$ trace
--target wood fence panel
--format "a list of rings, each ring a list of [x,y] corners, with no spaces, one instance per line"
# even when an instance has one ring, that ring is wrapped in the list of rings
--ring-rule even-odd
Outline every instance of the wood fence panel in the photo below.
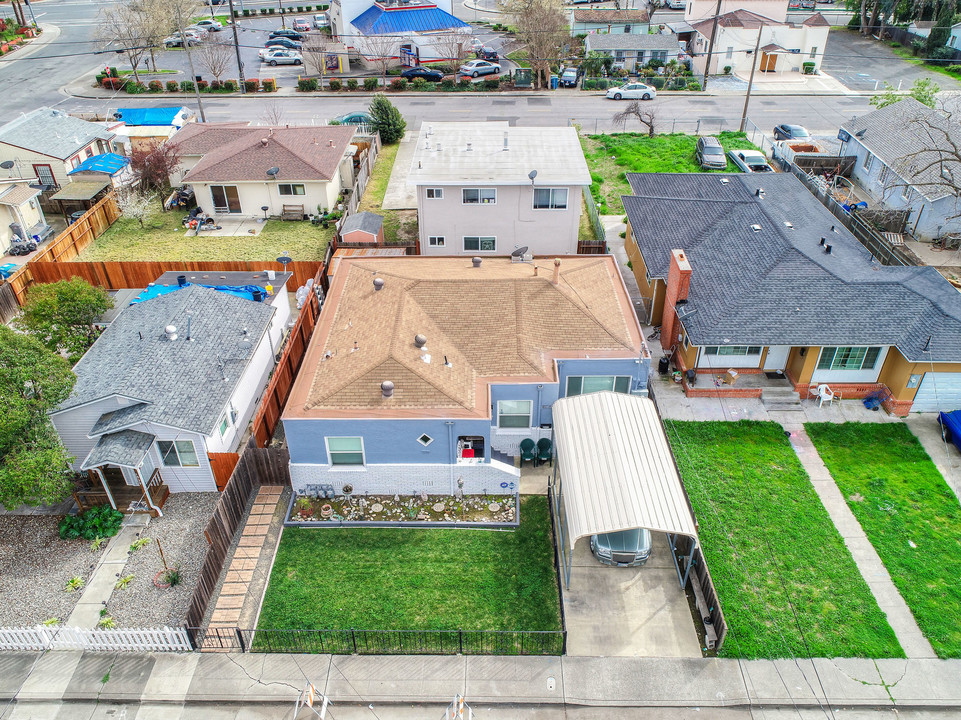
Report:
[[[239,453],[208,453],[208,457],[215,479],[218,490],[223,492],[239,460]]]
[[[20,309],[16,294],[12,286],[5,281],[0,287],[0,320],[4,323],[8,322],[19,313]]]

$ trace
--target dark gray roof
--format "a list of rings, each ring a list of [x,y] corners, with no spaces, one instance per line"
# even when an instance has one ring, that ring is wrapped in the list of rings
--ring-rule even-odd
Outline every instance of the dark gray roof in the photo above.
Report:
[[[154,435],[132,430],[124,430],[119,432],[107,434],[100,437],[97,444],[90,452],[80,468],[83,470],[108,464],[137,467],[144,457],[155,439]]]
[[[291,278],[294,273],[277,271],[272,280],[267,277],[266,271],[255,272],[243,271],[222,271],[208,272],[186,271],[167,271],[154,281],[154,285],[177,285],[179,276],[184,275],[189,283],[207,286],[224,286],[235,287],[249,285],[263,287],[270,284],[274,289],[274,294],[280,291]]]
[[[693,268],[687,308],[693,312],[682,321],[696,345],[895,345],[912,361],[961,361],[961,295],[932,267],[883,267],[792,174],[627,174],[634,195],[622,198],[634,235],[651,277],[667,278],[672,249],[684,249]],[[818,241],[823,235],[833,251],[827,255]],[[923,349],[931,336],[930,353]],[[763,199],[753,194],[763,187]]]
[[[954,194],[954,188],[961,187],[961,165],[951,147],[961,146],[961,125],[951,120],[941,111],[928,107],[911,97],[905,97],[894,104],[870,112],[841,126],[856,140],[861,143],[905,181],[912,184],[923,196],[932,201]],[[943,182],[942,170],[954,178],[953,183]],[[864,131],[860,138],[855,134]]]
[[[57,410],[62,410],[116,395],[134,399],[132,403],[100,418],[91,432],[91,436],[123,429],[140,422],[152,422],[206,434],[211,433],[267,328],[275,310],[270,304],[256,302],[195,285],[125,308],[74,368],[77,382],[70,396]],[[177,340],[167,340],[164,329],[168,325],[177,327]],[[191,313],[191,341],[186,340],[188,313]]]
[[[349,216],[345,221],[341,231],[342,234],[356,231],[360,231],[371,234],[376,236],[380,231],[383,225],[383,217],[375,213],[367,211],[363,211]]]
[[[585,41],[587,51],[626,50],[679,50],[679,44],[677,36],[673,34],[646,34],[624,33],[615,33],[611,34],[588,34]]]
[[[116,135],[101,125],[70,116],[61,111],[46,107],[42,107],[28,113],[23,114],[0,128],[0,142],[66,160],[78,151],[97,139],[109,140]]]

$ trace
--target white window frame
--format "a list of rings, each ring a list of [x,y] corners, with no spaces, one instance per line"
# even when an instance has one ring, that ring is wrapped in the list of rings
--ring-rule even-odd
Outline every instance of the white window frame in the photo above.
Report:
[[[760,356],[762,350],[762,346],[705,346],[704,351],[705,355],[725,357],[733,357]]]
[[[181,439],[177,440],[156,440],[155,442],[162,467],[184,467],[188,468],[195,467],[200,467],[200,457],[192,440],[188,439]],[[192,464],[185,464],[181,458],[181,448],[177,445],[189,443],[196,462]],[[169,443],[171,449],[177,462],[175,464],[166,462],[167,456],[161,448],[161,443]]]
[[[306,195],[305,185],[301,183],[278,183],[278,192],[280,196],[291,197],[301,197]],[[290,192],[284,192],[284,188],[290,189]],[[302,192],[295,192],[298,187]]]
[[[446,241],[445,236],[428,236],[428,247],[433,247],[442,248],[446,247]]]
[[[874,156],[870,151],[868,151],[862,163],[862,167],[865,172],[870,172],[873,164]]]
[[[618,380],[627,380],[627,392],[622,394],[630,394],[630,388],[633,378],[629,375],[569,375],[565,382],[565,397],[571,397],[571,381],[577,379],[580,383],[579,391],[573,395],[590,394],[594,392],[612,391],[617,393]],[[598,390],[593,390],[586,393],[583,391],[584,379],[611,379],[610,388]]]
[[[422,433],[417,439],[418,443],[425,447],[429,446],[434,440],[434,439],[426,433]],[[427,441],[423,440],[423,438],[427,438]]]
[[[496,252],[496,244],[497,246],[496,236],[463,236],[463,247],[465,252]],[[491,249],[487,250],[482,249],[482,241],[488,239],[493,240],[493,246]],[[475,239],[478,241],[478,245],[477,249],[467,248],[467,239]]]
[[[510,399],[508,400],[502,400],[497,402],[497,426],[499,429],[512,430],[524,430],[532,428],[533,414],[533,401],[524,399]],[[527,413],[517,412],[502,412],[502,406],[505,403],[526,403],[528,408]],[[516,425],[502,426],[501,421],[502,417],[522,417],[526,415],[527,419],[527,424],[523,426]]]
[[[569,193],[568,188],[538,187],[533,189],[532,198],[532,210],[568,210],[568,205]],[[548,192],[548,206],[537,206],[537,198],[538,192],[544,192]],[[555,193],[563,193],[564,198],[563,205],[556,205]]]
[[[331,469],[341,470],[360,469],[366,468],[366,450],[363,436],[325,436],[324,440],[328,461]],[[359,439],[361,447],[361,464],[351,463],[337,464],[333,462],[333,455],[329,445],[329,439]],[[353,453],[357,451],[333,451],[333,453]]]
[[[436,199],[440,200],[444,199],[444,195],[443,188],[426,188],[425,193],[426,199]]]
[[[462,204],[467,205],[496,205],[497,192],[495,188],[462,188]],[[469,192],[477,192],[477,201],[468,201],[466,194]],[[485,199],[482,193],[487,192],[491,193],[490,199]]]
[[[816,46],[812,46],[809,56],[809,59],[816,59],[818,47]]]

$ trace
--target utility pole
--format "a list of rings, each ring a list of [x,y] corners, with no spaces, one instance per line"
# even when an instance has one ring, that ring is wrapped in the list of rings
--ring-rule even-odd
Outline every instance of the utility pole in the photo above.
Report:
[[[282,2],[282,0],[278,0],[279,4],[280,13],[282,22],[282,28],[286,28],[286,26],[284,14],[284,10]]]
[[[704,81],[701,88],[706,91],[708,82],[713,51],[721,8],[722,0],[717,0],[717,4],[715,9],[711,34],[709,44],[706,64],[705,69]]]
[[[205,123],[206,119],[199,88],[190,50],[190,39],[184,32],[183,4],[175,1],[175,14],[178,28],[183,46],[186,53],[190,70],[201,121]]]
[[[747,91],[739,129],[739,132],[744,132],[755,72],[756,69],[760,43],[763,30],[763,23],[759,28],[756,44],[752,61],[752,66],[750,75],[749,84]]]
[[[238,67],[238,75],[241,94],[246,94],[244,76],[243,63],[241,59],[237,26],[237,20],[234,14],[233,4],[233,0],[229,0],[230,21],[232,29],[236,56]]]

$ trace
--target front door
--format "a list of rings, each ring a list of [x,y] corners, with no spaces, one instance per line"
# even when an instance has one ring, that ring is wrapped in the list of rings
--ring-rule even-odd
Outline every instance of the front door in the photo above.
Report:
[[[776,70],[777,54],[762,53],[761,64],[761,72],[775,72]]]
[[[238,189],[236,186],[221,186],[215,185],[210,188],[215,213],[241,213],[241,207]]]
[[[773,372],[783,371],[785,369],[791,347],[789,346],[769,346],[763,368],[764,371]]]

